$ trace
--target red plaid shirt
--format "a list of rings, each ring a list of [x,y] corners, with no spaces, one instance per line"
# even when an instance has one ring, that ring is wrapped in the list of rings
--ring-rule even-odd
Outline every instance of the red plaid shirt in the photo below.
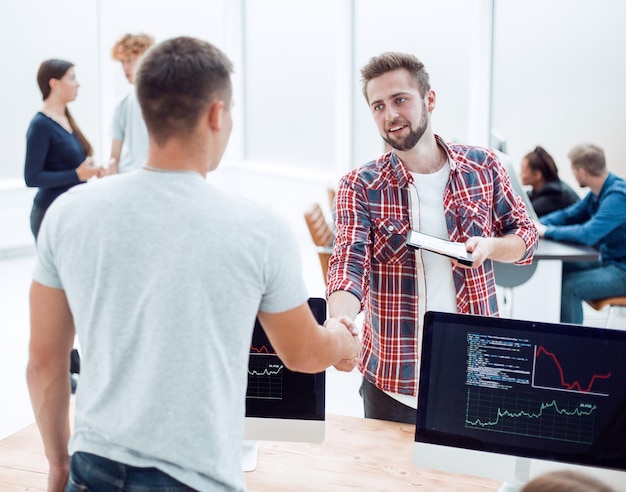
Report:
[[[406,236],[412,225],[409,186],[414,180],[393,152],[389,152],[378,159],[350,172],[341,179],[337,191],[334,214],[336,233],[334,248],[329,267],[327,295],[341,289],[350,292],[360,299],[364,315],[362,350],[359,367],[365,378],[382,390],[415,396],[417,392],[415,370],[418,357],[418,331],[420,316],[418,309],[418,287],[415,256],[406,244]],[[512,189],[508,175],[492,151],[460,144],[446,144],[437,136],[437,143],[449,154],[450,174],[444,193],[444,210],[449,240],[463,243],[472,236],[493,237],[515,234],[523,238],[528,252],[517,264],[530,264],[537,242],[537,230],[526,213],[522,200]],[[491,261],[487,259],[481,267],[469,269],[453,267],[458,312],[492,316],[498,316],[495,280]]]

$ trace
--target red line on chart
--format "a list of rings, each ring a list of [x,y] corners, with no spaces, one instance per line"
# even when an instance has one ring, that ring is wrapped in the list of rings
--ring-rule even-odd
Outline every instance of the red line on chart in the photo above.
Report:
[[[563,370],[555,354],[548,351],[542,346],[538,346],[536,351],[535,358],[537,359],[542,352],[547,356],[552,358],[559,372],[562,386],[570,390],[577,390],[584,393],[589,393],[594,383],[598,379],[607,379],[611,377],[611,372],[603,375],[599,374],[595,374],[592,376],[588,386],[584,389],[582,388],[580,383],[577,380],[570,384],[565,381]]]
[[[276,353],[275,351],[271,351],[264,345],[259,348],[252,346],[251,345],[250,352],[258,353],[262,353],[275,355]]]

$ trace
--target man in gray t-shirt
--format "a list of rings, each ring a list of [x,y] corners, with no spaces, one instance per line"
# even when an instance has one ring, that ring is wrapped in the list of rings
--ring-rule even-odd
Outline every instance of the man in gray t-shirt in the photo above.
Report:
[[[108,173],[112,174],[129,172],[139,168],[145,163],[148,153],[149,139],[146,127],[136,95],[134,86],[136,69],[143,55],[154,43],[153,37],[144,33],[133,34],[127,33],[118,40],[113,47],[111,53],[113,59],[120,62],[125,75],[132,88],[115,107],[111,127],[111,135],[112,139]]]
[[[344,371],[353,368],[360,344],[355,327],[346,319],[329,319],[324,327],[318,326],[309,308],[294,237],[285,222],[268,209],[227,194],[206,183],[206,174],[217,167],[232,129],[230,63],[220,51],[204,41],[184,37],[166,41],[149,51],[138,72],[137,91],[151,139],[147,165],[139,171],[79,186],[58,199],[48,211],[39,236],[38,255],[31,292],[31,336],[28,381],[35,414],[50,465],[49,490],[61,490],[70,481],[91,490],[102,490],[106,481],[109,490],[121,490],[130,485],[169,487],[174,490],[242,490],[246,487],[240,465],[249,345],[257,314],[277,354],[294,371],[317,372],[333,364]],[[74,428],[70,439],[68,360],[75,329],[83,355],[81,378],[76,396]]]

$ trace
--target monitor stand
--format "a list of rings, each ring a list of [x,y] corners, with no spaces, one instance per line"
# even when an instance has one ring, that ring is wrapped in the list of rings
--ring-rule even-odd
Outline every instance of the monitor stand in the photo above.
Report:
[[[241,463],[243,472],[249,472],[255,470],[257,465],[258,441],[254,440],[244,440],[242,446]]]
[[[521,482],[504,482],[498,490],[498,492],[520,492],[521,490],[525,484]]]
[[[520,457],[516,457],[515,461],[514,480],[510,482],[506,481],[502,485],[498,490],[498,492],[519,492],[528,481],[530,476],[531,459]]]

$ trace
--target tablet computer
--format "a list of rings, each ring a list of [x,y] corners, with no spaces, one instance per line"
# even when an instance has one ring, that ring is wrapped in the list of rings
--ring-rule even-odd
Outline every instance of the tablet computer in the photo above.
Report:
[[[413,230],[410,230],[407,236],[407,245],[416,248],[428,250],[454,259],[460,263],[467,266],[473,266],[473,261],[471,253],[467,252],[464,243],[457,242],[453,242]]]

